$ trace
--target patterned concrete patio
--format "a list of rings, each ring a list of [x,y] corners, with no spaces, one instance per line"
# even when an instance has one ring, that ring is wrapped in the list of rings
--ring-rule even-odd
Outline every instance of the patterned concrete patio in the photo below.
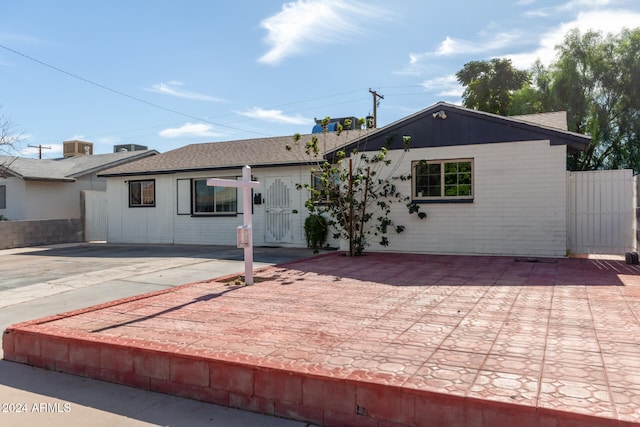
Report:
[[[579,259],[527,259],[396,254],[371,254],[354,260],[334,253],[259,270],[254,286],[235,286],[226,277],[187,285],[12,326],[3,334],[4,359],[323,425],[388,426],[628,426],[640,424],[640,268],[620,261]]]

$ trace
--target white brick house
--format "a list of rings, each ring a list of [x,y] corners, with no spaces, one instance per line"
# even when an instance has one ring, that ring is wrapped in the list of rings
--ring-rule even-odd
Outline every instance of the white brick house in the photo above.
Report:
[[[440,102],[433,106],[382,128],[327,135],[320,147],[329,155],[339,145],[348,153],[356,146],[360,152],[379,149],[391,139],[402,141],[401,136],[412,136],[411,150],[406,153],[398,146],[391,146],[390,158],[401,159],[397,175],[411,175],[411,180],[397,182],[399,189],[413,199],[429,217],[423,220],[408,214],[403,206],[396,206],[392,214],[394,223],[406,225],[405,233],[389,235],[389,247],[373,245],[368,250],[427,253],[539,256],[564,256],[567,248],[567,187],[566,152],[586,149],[589,137],[567,131],[564,112],[507,118]],[[112,242],[147,243],[235,244],[235,229],[242,221],[240,194],[233,190],[217,189],[211,193],[201,184],[208,177],[240,177],[243,164],[251,165],[253,174],[264,186],[254,194],[254,241],[255,245],[306,246],[302,226],[306,211],[304,204],[307,194],[295,189],[295,184],[311,182],[310,166],[298,153],[285,150],[292,137],[282,137],[192,145],[105,171],[109,211],[108,240]],[[459,180],[456,189],[446,184],[452,177]],[[146,188],[147,200],[138,196]]]

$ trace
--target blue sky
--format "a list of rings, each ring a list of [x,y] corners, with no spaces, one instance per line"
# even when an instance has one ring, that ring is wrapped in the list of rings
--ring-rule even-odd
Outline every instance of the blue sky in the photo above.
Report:
[[[365,116],[373,111],[373,90],[384,96],[377,109],[379,127],[441,101],[460,103],[461,88],[453,76],[468,61],[504,57],[511,58],[516,66],[526,70],[537,57],[547,64],[554,59],[554,48],[571,28],[617,33],[623,28],[640,27],[640,0],[509,0],[441,2],[422,0],[299,0],[295,1],[127,0],[112,1],[60,0],[1,0],[0,5],[0,112],[22,136],[21,155],[37,158],[37,150],[27,145],[53,147],[42,151],[45,158],[60,157],[64,140],[78,139],[94,143],[94,154],[112,152],[115,144],[141,144],[162,152],[192,143],[309,133],[316,117]]]

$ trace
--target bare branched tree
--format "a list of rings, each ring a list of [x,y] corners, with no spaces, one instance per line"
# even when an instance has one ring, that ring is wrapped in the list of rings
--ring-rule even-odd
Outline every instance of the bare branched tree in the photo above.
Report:
[[[0,154],[5,155],[12,155],[17,154],[18,148],[19,143],[23,140],[22,134],[14,132],[13,126],[10,120],[4,115],[0,111]]]
[[[14,132],[13,126],[10,120],[0,112],[0,156],[11,156],[4,159],[0,158],[0,178],[6,178],[8,175],[8,170],[11,165],[18,157],[18,147],[23,139],[22,134]]]

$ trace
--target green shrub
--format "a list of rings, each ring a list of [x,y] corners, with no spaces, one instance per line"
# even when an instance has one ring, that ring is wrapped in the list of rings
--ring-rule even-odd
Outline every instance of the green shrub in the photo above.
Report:
[[[325,243],[328,231],[328,225],[326,220],[321,214],[310,214],[305,220],[304,224],[305,236],[309,247],[314,249],[314,253],[318,253],[318,248],[322,247]]]

